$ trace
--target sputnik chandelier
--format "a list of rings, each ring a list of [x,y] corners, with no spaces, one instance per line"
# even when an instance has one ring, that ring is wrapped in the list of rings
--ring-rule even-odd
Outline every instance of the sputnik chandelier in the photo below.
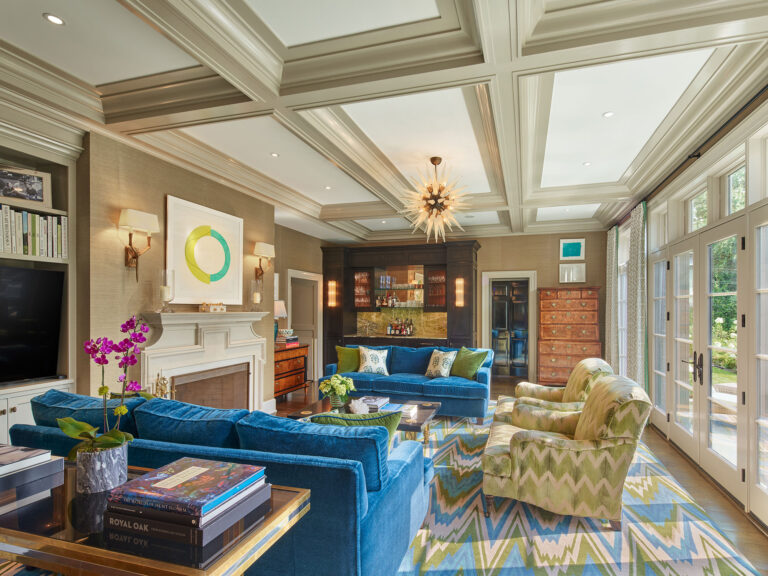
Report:
[[[463,231],[462,227],[455,218],[456,210],[466,207],[463,200],[464,194],[459,193],[465,187],[455,188],[459,178],[447,184],[448,176],[447,169],[443,166],[438,175],[438,167],[443,160],[439,157],[431,157],[430,161],[434,168],[434,173],[430,174],[428,169],[420,179],[412,179],[416,191],[407,190],[406,206],[401,212],[412,221],[413,233],[423,225],[425,229],[428,242],[433,233],[436,243],[441,236],[444,243],[446,238],[445,225],[452,231],[454,225]]]

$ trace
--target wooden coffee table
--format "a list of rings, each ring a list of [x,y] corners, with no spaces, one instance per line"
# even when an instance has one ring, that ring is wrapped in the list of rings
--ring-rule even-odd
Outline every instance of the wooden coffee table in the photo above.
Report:
[[[426,448],[429,442],[430,424],[441,406],[441,402],[410,401],[403,404],[417,406],[416,412],[412,418],[403,417],[398,425],[397,430],[405,432],[407,440],[416,440],[419,432],[423,434],[423,443]],[[288,414],[288,418],[299,419],[326,412],[330,412],[332,408],[330,404],[330,400],[326,397],[313,403],[298,411]],[[345,413],[348,413],[348,403],[343,409]]]
[[[50,497],[0,517],[0,557],[5,559],[71,576],[91,575],[118,576],[138,575],[155,576],[220,576],[241,574],[260,557],[303,516],[308,512],[310,490],[272,485],[272,509],[261,522],[234,540],[221,554],[216,556],[203,568],[193,564],[179,564],[137,551],[126,553],[109,549],[102,535],[101,515],[106,505],[106,493],[83,496],[75,495],[75,466],[66,465],[63,484],[52,490]],[[146,473],[148,469],[129,467],[129,478]]]

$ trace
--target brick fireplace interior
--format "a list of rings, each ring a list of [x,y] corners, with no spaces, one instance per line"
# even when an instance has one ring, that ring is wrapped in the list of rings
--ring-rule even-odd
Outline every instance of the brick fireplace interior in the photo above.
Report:
[[[248,390],[249,386],[249,363],[240,363],[218,368],[206,370],[171,377],[171,397],[179,401],[210,407],[227,409],[232,408],[249,408]]]

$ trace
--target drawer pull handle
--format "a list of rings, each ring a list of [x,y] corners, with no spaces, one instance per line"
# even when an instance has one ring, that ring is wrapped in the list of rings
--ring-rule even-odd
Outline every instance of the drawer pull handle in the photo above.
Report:
[[[552,346],[551,349],[551,351],[554,351],[552,352],[556,351],[556,347],[554,346]]]
[[[552,363],[556,362],[556,358],[552,358],[551,361]]]
[[[568,329],[566,330],[571,330],[572,328],[573,327],[569,325],[565,327]]]
[[[582,330],[582,334],[585,335],[587,334],[587,330]]]
[[[15,406],[10,408],[10,413],[16,413],[17,411],[17,406],[16,408]]]
[[[557,333],[557,330],[553,329],[552,332],[553,335]]]
[[[580,317],[583,321],[586,317],[586,315],[581,315],[582,316]]]
[[[0,412],[0,416],[5,416],[6,414],[6,409],[1,409]]]
[[[551,319],[555,320],[553,319],[556,319],[556,315],[552,315],[551,318]]]
[[[556,302],[552,302],[551,306],[554,308],[555,306],[556,308]]]
[[[553,371],[551,374],[552,377],[555,377],[556,376],[556,372]]]
[[[566,300],[566,304],[570,304],[571,302],[571,300]]]
[[[586,302],[582,302],[579,304],[583,307],[585,307],[587,303]]]
[[[583,346],[582,349],[583,352],[586,352],[587,348],[586,346]]]

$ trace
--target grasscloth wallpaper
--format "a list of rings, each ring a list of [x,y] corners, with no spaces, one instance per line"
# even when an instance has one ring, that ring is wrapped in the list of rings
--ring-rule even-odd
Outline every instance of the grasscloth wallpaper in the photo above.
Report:
[[[77,164],[77,207],[76,237],[78,254],[78,341],[102,335],[117,339],[120,323],[132,314],[152,309],[154,304],[153,287],[158,270],[164,266],[165,256],[166,195],[171,195],[241,217],[244,221],[244,295],[249,289],[257,259],[250,254],[256,241],[274,242],[274,211],[272,206],[233,189],[153,157],[112,139],[91,133],[85,140],[85,150]],[[140,258],[139,279],[137,284],[134,270],[124,267],[124,249],[128,235],[117,228],[121,208],[131,208],[157,214],[160,220],[161,232],[153,237],[152,249]],[[273,350],[272,319],[271,315],[255,325],[257,332],[268,340],[264,379],[264,400],[273,398]],[[95,394],[100,378],[97,368],[88,364],[89,358],[81,353],[78,366],[78,392]],[[270,266],[266,272],[264,286],[264,309],[272,313],[274,267]],[[196,311],[195,305],[180,305],[177,310]],[[139,235],[137,246],[143,246],[145,236]],[[230,307],[235,311],[243,307]]]

